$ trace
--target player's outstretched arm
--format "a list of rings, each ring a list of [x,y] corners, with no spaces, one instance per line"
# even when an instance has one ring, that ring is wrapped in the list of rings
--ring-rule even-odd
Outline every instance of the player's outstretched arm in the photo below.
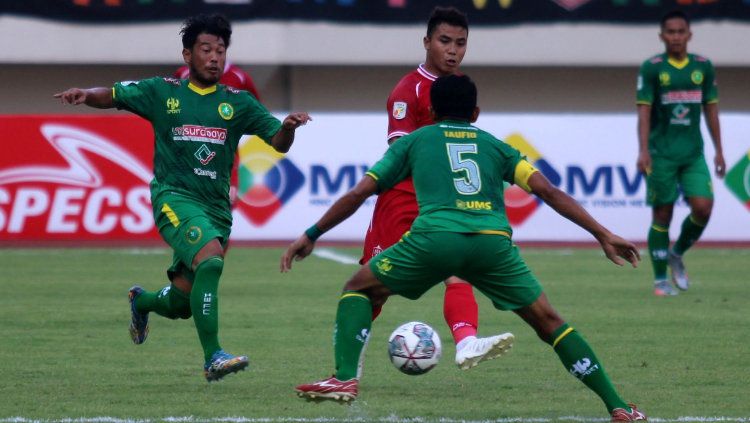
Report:
[[[77,105],[81,104],[85,104],[91,107],[105,109],[114,107],[112,88],[99,87],[85,89],[73,88],[53,95],[55,98],[59,98],[63,104]]]
[[[301,126],[312,120],[312,118],[305,112],[293,112],[285,118],[280,129],[271,139],[271,146],[277,151],[283,153],[288,152],[293,143],[296,129]]]
[[[319,221],[304,234],[291,244],[281,258],[280,267],[280,272],[286,272],[292,269],[292,260],[299,261],[308,256],[313,250],[315,241],[320,235],[333,228],[356,212],[368,197],[377,192],[377,185],[374,179],[367,174],[355,187],[340,198],[326,211]]]
[[[627,260],[633,267],[637,267],[640,256],[635,245],[612,233],[598,222],[570,196],[551,184],[540,172],[536,172],[528,179],[528,184],[534,194],[544,201],[558,213],[590,232],[600,244],[607,257],[616,264],[622,266]]]

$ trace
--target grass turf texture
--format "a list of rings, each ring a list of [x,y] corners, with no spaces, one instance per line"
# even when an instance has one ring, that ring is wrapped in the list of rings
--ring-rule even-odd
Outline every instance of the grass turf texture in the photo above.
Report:
[[[210,385],[203,379],[201,352],[192,321],[171,321],[152,314],[150,338],[141,346],[132,345],[127,332],[129,317],[127,289],[137,283],[152,291],[166,285],[165,270],[172,256],[167,250],[101,249],[4,249],[0,255],[0,314],[2,346],[0,350],[0,418],[53,419],[105,417],[158,420],[169,416],[273,418],[325,419],[440,418],[476,420],[514,418],[607,417],[602,402],[563,369],[555,354],[513,313],[496,311],[479,293],[481,336],[512,330],[517,340],[510,354],[468,371],[459,371],[453,363],[454,347],[442,316],[443,286],[437,285],[418,302],[392,297],[373,327],[359,398],[352,406],[307,403],[294,395],[293,386],[332,374],[332,328],[339,291],[356,267],[314,257],[295,263],[291,274],[277,272],[281,249],[231,248],[220,286],[220,340],[228,352],[250,355],[250,369]],[[750,250],[694,249],[685,256],[692,281],[691,290],[671,299],[653,297],[648,261],[636,269],[615,267],[597,250],[523,250],[524,257],[544,285],[552,304],[593,346],[625,400],[635,402],[652,417],[672,419],[682,416],[724,416],[747,419],[748,336],[750,332],[750,298],[746,288]],[[427,375],[412,377],[401,374],[388,361],[386,339],[395,326],[410,320],[426,321],[441,333],[444,349],[441,364]],[[337,250],[356,257],[357,249]]]

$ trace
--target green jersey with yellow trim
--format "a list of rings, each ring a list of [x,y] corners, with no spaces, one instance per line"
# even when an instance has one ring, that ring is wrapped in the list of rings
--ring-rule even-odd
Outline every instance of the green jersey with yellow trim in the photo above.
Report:
[[[231,218],[229,192],[231,171],[240,138],[245,134],[256,134],[268,143],[281,126],[281,122],[273,116],[251,94],[219,84],[205,89],[198,88],[185,80],[156,77],[139,81],[129,81],[116,83],[113,88],[114,103],[117,108],[131,111],[150,121],[153,127],[155,140],[154,163],[154,179],[151,183],[152,196],[164,190],[191,197]]]
[[[637,87],[637,103],[651,106],[649,149],[652,156],[668,158],[680,162],[691,161],[703,153],[703,140],[700,129],[701,109],[704,104],[718,102],[718,95],[714,69],[710,61],[702,56],[691,54],[681,63],[671,59],[665,53],[653,57],[643,62],[639,73]]]
[[[446,120],[433,125],[423,127],[401,138],[389,148],[385,155],[367,173],[376,179],[380,191],[385,191],[408,176],[412,176],[420,213],[412,225],[411,232],[457,232],[461,233],[496,232],[510,236],[512,231],[506,215],[504,200],[504,182],[524,184],[532,172],[517,172],[520,163],[526,163],[517,150],[484,131],[465,122]]]

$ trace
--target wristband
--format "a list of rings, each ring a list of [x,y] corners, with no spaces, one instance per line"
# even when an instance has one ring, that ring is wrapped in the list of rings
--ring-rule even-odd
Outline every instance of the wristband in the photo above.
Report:
[[[305,231],[305,235],[312,241],[315,242],[324,232],[318,228],[317,224],[313,224],[312,226]]]

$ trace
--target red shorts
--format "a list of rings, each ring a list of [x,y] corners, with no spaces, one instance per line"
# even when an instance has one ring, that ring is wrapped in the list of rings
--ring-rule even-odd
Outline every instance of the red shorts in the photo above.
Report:
[[[418,215],[418,206],[411,178],[398,184],[391,189],[379,195],[376,202],[373,216],[364,241],[363,254],[360,260],[360,264],[366,264],[370,259],[400,240],[403,234],[408,231]]]

